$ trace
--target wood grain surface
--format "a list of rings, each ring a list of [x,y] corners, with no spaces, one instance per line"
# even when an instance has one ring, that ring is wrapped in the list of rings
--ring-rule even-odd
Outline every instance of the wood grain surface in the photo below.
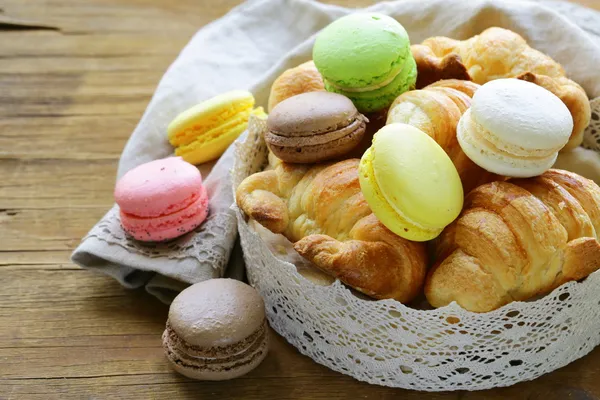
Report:
[[[119,154],[147,104],[162,74],[197,29],[222,15],[241,1],[235,0],[1,0],[0,13],[0,399],[178,399],[213,398],[280,399],[390,398],[419,399],[600,399],[600,348],[573,364],[531,382],[489,391],[430,394],[367,385],[317,365],[275,334],[269,355],[258,369],[239,379],[224,383],[195,382],[173,373],[166,363],[160,345],[168,308],[142,291],[127,291],[111,278],[84,271],[69,262],[69,255],[80,239],[112,204],[112,192]],[[330,2],[350,6],[368,6],[369,1],[351,0]],[[600,9],[598,0],[580,0],[582,4]]]

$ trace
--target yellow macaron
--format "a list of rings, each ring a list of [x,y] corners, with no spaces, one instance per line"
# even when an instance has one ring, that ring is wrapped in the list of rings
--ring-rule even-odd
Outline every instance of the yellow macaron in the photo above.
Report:
[[[419,129],[409,125],[398,123],[394,123],[384,127],[375,134],[372,145],[362,157],[359,168],[359,177],[362,193],[376,216],[386,227],[399,236],[414,241],[425,241],[433,239],[461,213],[464,198],[462,184],[456,168],[444,150],[430,137]]]
[[[249,91],[235,90],[221,94],[190,108],[179,115],[170,123],[167,129],[169,142],[176,148],[175,155],[180,156],[186,161],[195,165],[216,159],[224,152],[247,127],[249,116],[254,115],[261,117],[267,117],[262,107],[254,108],[255,99]]]

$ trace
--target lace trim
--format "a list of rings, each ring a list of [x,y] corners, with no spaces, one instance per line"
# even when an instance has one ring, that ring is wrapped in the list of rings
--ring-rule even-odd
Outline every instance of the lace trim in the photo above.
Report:
[[[295,265],[277,258],[247,222],[241,210],[234,206],[238,220],[238,227],[250,282],[263,296],[270,325],[301,352],[321,364],[362,381],[380,385],[425,391],[478,390],[511,385],[533,379],[562,367],[590,352],[600,341],[600,301],[597,295],[600,291],[600,270],[581,282],[569,282],[538,300],[527,302],[515,302],[489,313],[479,314],[466,311],[454,303],[442,308],[427,311],[410,308],[393,300],[374,301],[360,298],[337,280],[332,284],[317,283],[299,273]],[[262,169],[268,152],[263,137],[265,122],[251,118],[247,140],[237,145],[233,179],[234,189],[247,176]],[[593,102],[596,115],[600,114],[600,101]],[[591,126],[586,132],[588,142],[592,130]]]
[[[591,101],[591,118],[589,126],[585,129],[584,136],[583,147],[594,150],[600,152],[600,97]]]
[[[233,213],[223,212],[209,215],[204,223],[195,230],[174,240],[163,243],[148,243],[136,241],[128,236],[121,226],[118,206],[114,205],[104,217],[92,229],[83,240],[93,237],[110,244],[118,245],[133,253],[151,258],[165,258],[172,259],[195,258],[202,264],[217,270],[222,275],[227,264],[229,251],[236,237],[236,219]]]

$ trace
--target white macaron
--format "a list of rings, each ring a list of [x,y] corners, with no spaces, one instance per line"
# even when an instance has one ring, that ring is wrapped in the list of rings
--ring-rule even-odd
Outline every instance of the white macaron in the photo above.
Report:
[[[551,168],[557,158],[558,152],[568,141],[573,128],[573,121],[569,110],[559,98],[546,89],[526,81],[515,79],[499,79],[487,83],[480,87],[473,97],[471,108],[460,119],[457,130],[457,138],[462,149],[469,158],[484,169],[497,174],[512,177],[530,177],[539,175]]]

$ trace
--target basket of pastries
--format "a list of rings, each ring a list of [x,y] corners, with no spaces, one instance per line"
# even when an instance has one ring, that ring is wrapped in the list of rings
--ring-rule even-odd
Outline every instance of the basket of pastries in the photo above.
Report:
[[[413,45],[400,22],[383,14],[363,12],[340,17],[316,34],[310,59],[282,73],[271,85],[267,115],[251,116],[246,137],[238,143],[233,178],[239,230],[249,279],[263,296],[270,325],[303,353],[332,369],[375,384],[421,390],[477,390],[529,380],[556,369],[584,355],[600,344],[600,187],[593,180],[555,166],[559,155],[579,148],[592,118],[592,107],[584,88],[567,76],[563,67],[549,56],[529,46],[522,36],[506,28],[490,27],[463,41],[437,35]]]

